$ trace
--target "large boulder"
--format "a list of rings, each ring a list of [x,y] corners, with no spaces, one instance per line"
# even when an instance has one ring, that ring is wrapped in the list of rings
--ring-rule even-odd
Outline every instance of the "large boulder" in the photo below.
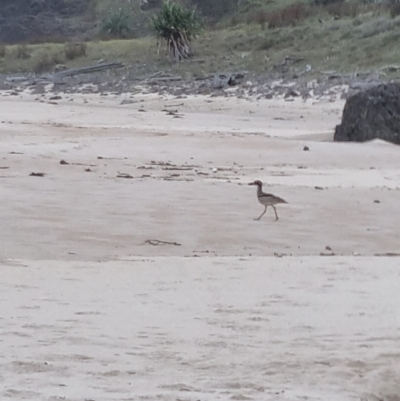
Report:
[[[335,128],[334,141],[352,141],[361,142],[377,138],[388,141],[393,143],[400,144],[400,83],[393,83],[378,85],[369,89],[351,96],[347,101],[343,110],[342,123]]]

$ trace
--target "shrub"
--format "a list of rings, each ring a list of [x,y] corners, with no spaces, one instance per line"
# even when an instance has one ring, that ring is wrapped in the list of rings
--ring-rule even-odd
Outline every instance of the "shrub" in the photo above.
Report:
[[[78,43],[67,43],[64,45],[64,49],[65,57],[67,60],[73,60],[80,57],[85,57],[87,53],[87,47],[86,43],[82,42]]]
[[[275,46],[277,45],[273,39],[265,38],[262,42],[258,44],[257,49],[258,50],[269,50]]]
[[[39,54],[33,66],[33,71],[38,74],[48,71],[57,64],[61,64],[65,61],[60,53],[44,53],[44,52]]]
[[[233,15],[240,7],[241,11],[247,11],[242,9],[241,4],[246,5],[247,1],[239,0],[191,0],[190,3],[194,5],[199,12],[211,22],[214,23],[221,20],[224,17]]]
[[[265,24],[268,24],[268,28],[275,28],[287,26],[292,26],[296,25],[303,20],[308,17],[310,13],[308,8],[305,4],[301,3],[295,3],[284,8],[269,12],[259,12],[254,15],[254,21],[259,23],[263,28]]]
[[[86,11],[85,16],[85,20],[89,22],[93,22],[97,20],[97,2],[94,0],[87,0]]]
[[[193,10],[189,10],[178,4],[177,4],[168,0],[163,2],[160,14],[153,17],[151,21],[151,26],[157,37],[161,40],[165,40],[169,51],[176,61],[178,62],[182,59],[190,56],[189,42],[199,34],[201,30],[201,21],[193,8]]]
[[[336,17],[345,17],[356,18],[359,13],[360,5],[360,3],[353,1],[349,2],[341,2],[331,3],[326,6],[326,11],[327,9],[328,13]]]
[[[230,20],[229,24],[231,27],[236,26],[240,23],[240,20],[237,15],[233,15],[230,19]]]
[[[38,74],[48,71],[54,64],[51,59],[47,54],[41,54],[33,66],[33,71]]]
[[[129,25],[129,16],[127,10],[123,9],[124,8],[120,8],[116,11],[111,12],[109,16],[105,18],[102,22],[101,29],[102,33],[112,37],[119,38],[126,37],[130,30]]]
[[[0,44],[0,58],[4,58],[5,57],[7,52],[7,48],[6,45],[2,44]]]
[[[16,49],[16,57],[19,59],[27,59],[31,57],[31,56],[28,49],[27,45],[19,45]]]
[[[400,2],[396,3],[394,3],[390,5],[390,15],[393,19],[394,18],[400,15]]]

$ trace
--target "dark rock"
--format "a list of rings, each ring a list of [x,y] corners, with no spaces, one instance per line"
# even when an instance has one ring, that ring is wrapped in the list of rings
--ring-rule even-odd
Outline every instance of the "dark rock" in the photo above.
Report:
[[[343,111],[342,122],[340,125],[336,126],[334,138],[335,141],[352,141],[361,142],[378,138],[384,140],[394,143],[400,144],[400,83],[393,83],[379,85],[351,96],[347,101]]]
[[[222,74],[220,74],[214,76],[214,80],[212,86],[215,89],[221,89],[225,87],[228,83],[230,79],[230,76]]]
[[[244,75],[239,73],[231,76],[228,81],[228,85],[230,86],[234,86],[239,84],[243,81],[245,77]]]
[[[233,86],[239,85],[239,84],[243,82],[244,78],[243,74],[237,73],[239,74],[229,75],[220,74],[214,76],[214,80],[212,86],[215,89],[223,89],[226,85]]]
[[[286,100],[289,97],[298,97],[299,95],[299,93],[292,89],[289,89],[286,93],[284,97]]]
[[[137,103],[137,101],[128,99],[125,99],[121,101],[120,105],[124,105]]]

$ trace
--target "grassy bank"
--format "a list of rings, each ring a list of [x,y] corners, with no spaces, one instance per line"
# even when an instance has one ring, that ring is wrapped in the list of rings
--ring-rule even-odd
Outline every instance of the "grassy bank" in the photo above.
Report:
[[[390,65],[400,65],[400,54],[397,49],[400,36],[400,17],[389,8],[380,6],[345,5],[341,8],[313,7],[304,4],[269,10],[264,12],[251,13],[226,19],[213,28],[206,29],[203,35],[193,42],[194,62],[186,62],[177,67],[169,64],[163,46],[158,56],[156,39],[149,37],[137,39],[89,42],[84,45],[85,50],[74,55],[73,44],[52,44],[4,46],[0,49],[0,71],[4,73],[9,72],[33,72],[40,73],[53,70],[56,64],[65,64],[68,68],[96,63],[100,60],[109,61],[121,61],[127,64],[145,64],[153,69],[176,69],[180,72],[196,75],[206,74],[222,71],[235,71],[246,70],[259,73],[267,73],[289,56],[298,60],[289,67],[291,73],[299,73],[306,70],[311,74],[316,71],[329,71],[334,70],[339,73],[347,73],[359,70],[371,71]],[[389,73],[394,77],[398,76],[397,69]],[[67,53],[72,45],[72,56]]]

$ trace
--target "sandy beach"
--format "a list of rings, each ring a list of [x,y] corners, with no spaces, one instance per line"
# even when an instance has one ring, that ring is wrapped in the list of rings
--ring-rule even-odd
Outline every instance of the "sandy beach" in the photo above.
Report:
[[[14,97],[5,92],[0,96],[1,262],[0,339],[3,351],[0,360],[0,397],[5,400],[112,400],[327,400],[400,401],[400,315],[398,311],[400,268],[400,192],[399,147],[379,140],[366,143],[332,143],[334,127],[340,122],[344,101],[262,100],[203,96],[107,95],[64,94],[55,100],[50,94],[39,97],[26,93]],[[253,221],[263,211],[250,181],[263,180],[266,190],[286,199],[289,204],[277,206],[280,220],[276,223],[271,209],[260,221]]]

